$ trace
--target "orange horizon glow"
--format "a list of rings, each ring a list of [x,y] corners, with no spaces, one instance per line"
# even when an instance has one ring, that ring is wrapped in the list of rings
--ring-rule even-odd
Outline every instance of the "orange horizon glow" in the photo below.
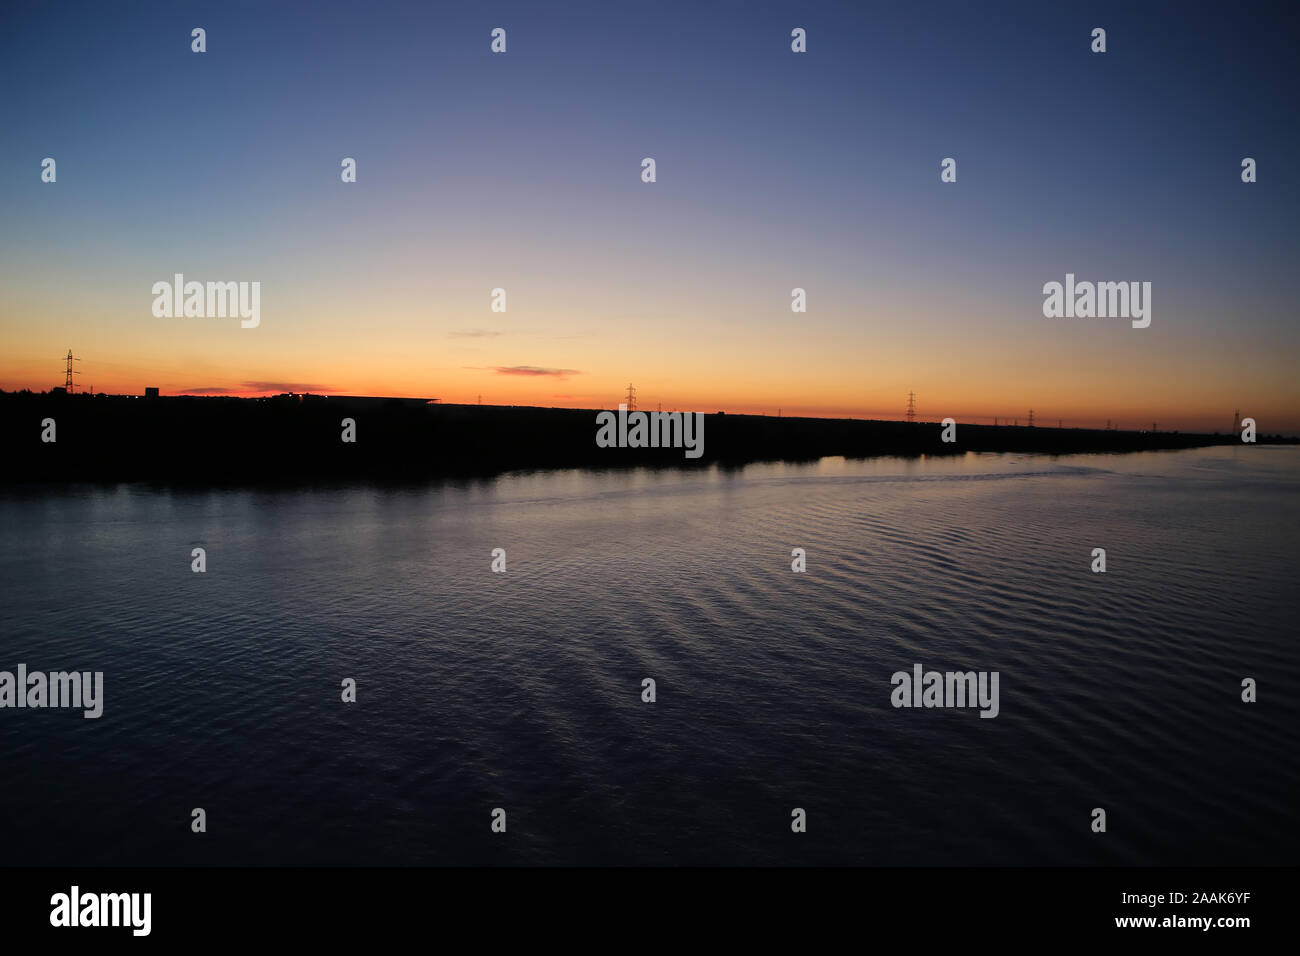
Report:
[[[792,315],[782,289],[748,288],[740,299],[701,284],[654,298],[663,304],[651,311],[630,293],[608,288],[576,296],[555,279],[543,286],[512,286],[509,314],[489,312],[486,277],[476,288],[463,283],[436,297],[391,291],[352,300],[313,287],[283,302],[277,288],[265,293],[260,327],[244,330],[235,319],[154,317],[147,283],[117,285],[102,298],[73,286],[55,317],[41,311],[40,298],[19,288],[5,321],[6,351],[0,358],[0,388],[44,391],[63,384],[64,354],[73,347],[77,388],[141,396],[147,386],[166,394],[264,396],[287,392],[438,399],[443,403],[612,409],[635,384],[639,408],[806,417],[903,420],[909,392],[916,392],[917,420],[1026,424],[1031,407],[1037,424],[1082,427],[1227,432],[1237,409],[1264,434],[1300,434],[1300,386],[1293,372],[1291,334],[1282,326],[1242,337],[1229,322],[1209,326],[1192,314],[1160,313],[1149,329],[1133,330],[1127,323],[1063,322],[1006,313],[995,305],[966,311],[942,289],[927,290],[925,307],[898,291],[861,289],[804,315]]]
[[[581,409],[613,409],[626,399],[627,381],[573,370],[565,374],[534,372],[505,372],[492,368],[448,369],[441,376],[441,385],[361,374],[355,367],[337,375],[321,375],[322,366],[313,366],[313,374],[283,378],[206,379],[220,384],[184,387],[181,376],[162,374],[151,377],[124,369],[108,371],[88,359],[78,362],[74,390],[116,395],[143,395],[145,387],[158,387],[162,396],[258,398],[293,392],[330,396],[361,396],[435,399],[441,404],[547,407]],[[785,402],[752,393],[741,382],[696,389],[684,382],[668,381],[660,392],[654,379],[635,380],[639,410],[692,411],[834,419],[904,420],[908,392],[865,387],[858,396],[843,396],[823,384]],[[1043,401],[1033,406],[1035,423],[1042,427],[1064,427],[1146,429],[1154,424],[1167,431],[1227,432],[1236,406],[1202,402],[1181,406],[1164,395],[1140,407],[1117,404],[1101,407],[1062,387],[1057,402]],[[964,423],[1028,424],[1030,404],[1020,408],[990,388],[982,397],[962,396],[955,387],[933,388],[928,393],[917,388],[917,421],[936,422],[947,416]],[[44,392],[61,385],[58,362],[28,362],[0,379],[0,390]],[[1257,406],[1241,409],[1241,415],[1255,418],[1260,434],[1294,434],[1300,431],[1298,416],[1281,407]]]

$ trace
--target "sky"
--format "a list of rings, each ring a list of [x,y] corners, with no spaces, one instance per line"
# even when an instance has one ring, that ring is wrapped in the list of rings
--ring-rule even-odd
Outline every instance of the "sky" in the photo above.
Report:
[[[284,391],[429,397],[451,402],[611,408],[634,383],[641,408],[901,419],[911,391],[922,420],[1035,419],[1072,425],[1227,430],[1238,408],[1265,432],[1300,433],[1297,198],[1297,17],[1268,4],[462,3],[16,3],[0,15],[0,389],[60,386],[67,350],[77,355],[78,386],[113,393],[267,394]],[[245,330],[235,318],[154,316],[152,286],[178,273],[188,280],[261,282],[261,324]],[[1076,280],[1151,282],[1151,326],[1114,318],[1045,318],[1043,285]],[[1258,182],[1241,182],[1242,157],[1256,159]],[[356,159],[357,182],[340,181],[342,158]],[[940,162],[956,159],[957,182],[940,182]],[[807,53],[791,52],[793,28],[807,30]],[[806,289],[807,313],[791,312],[793,288]],[[205,28],[207,52],[191,52],[192,28]],[[506,53],[490,52],[494,27],[506,29]],[[1105,54],[1090,51],[1095,26],[1107,30]],[[657,182],[642,182],[642,158],[655,158]],[[43,158],[56,159],[56,182],[41,182]],[[506,313],[491,311],[494,288],[506,289]]]

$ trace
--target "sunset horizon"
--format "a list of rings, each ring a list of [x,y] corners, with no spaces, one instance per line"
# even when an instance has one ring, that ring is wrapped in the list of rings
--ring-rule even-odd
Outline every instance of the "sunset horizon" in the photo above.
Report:
[[[447,405],[475,405],[586,410],[615,409],[627,400],[625,382],[621,395],[616,387],[604,395],[596,393],[546,395],[543,389],[511,391],[485,384],[482,391],[447,396],[437,388],[397,390],[334,387],[319,383],[288,380],[249,382],[234,386],[176,388],[164,379],[130,378],[125,385],[107,387],[84,377],[94,369],[77,365],[73,392],[120,396],[144,396],[146,388],[157,388],[162,397],[198,397],[264,398],[287,394],[350,397],[424,399]],[[1154,424],[1163,430],[1220,433],[1229,431],[1236,420],[1231,410],[1225,418],[1218,408],[1149,407],[1127,414],[1107,410],[1054,408],[1041,403],[986,412],[987,405],[977,410],[953,401],[938,408],[926,403],[923,395],[916,393],[915,420],[933,422],[949,417],[966,424],[1029,424],[1031,410],[1039,427],[1147,430]],[[862,405],[807,405],[739,399],[660,400],[651,390],[636,384],[636,406],[644,410],[723,412],[730,414],[828,419],[906,420],[907,392],[896,408]],[[1264,409],[1262,432],[1288,437],[1300,435],[1300,427],[1273,426],[1285,416],[1271,415]],[[48,383],[43,387],[25,384],[0,386],[0,392],[62,390],[62,383]],[[498,374],[543,377],[545,373],[519,372]],[[100,381],[119,381],[111,376],[99,376]]]

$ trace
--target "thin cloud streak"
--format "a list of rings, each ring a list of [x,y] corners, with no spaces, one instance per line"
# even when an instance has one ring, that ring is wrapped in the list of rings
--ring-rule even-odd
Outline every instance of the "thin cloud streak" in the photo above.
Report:
[[[540,376],[551,376],[561,378],[582,373],[579,370],[525,366],[515,366],[513,367],[496,367],[492,369],[498,374],[504,375],[533,377]]]
[[[245,381],[238,387],[197,387],[178,390],[178,394],[205,395],[238,395],[253,392],[274,392],[278,393],[289,392],[302,393],[306,392],[321,393],[336,391],[335,387],[317,384],[290,382]]]

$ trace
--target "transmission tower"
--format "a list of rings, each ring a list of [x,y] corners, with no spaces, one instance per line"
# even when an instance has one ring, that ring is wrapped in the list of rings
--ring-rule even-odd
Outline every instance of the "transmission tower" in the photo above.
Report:
[[[1034,427],[1034,412],[1032,408],[1029,410],[1028,421],[1028,427]]]
[[[909,391],[908,403],[906,413],[906,420],[910,423],[915,421],[915,392]]]
[[[1233,433],[1239,433],[1241,430],[1241,418],[1239,409],[1234,411],[1234,416]]]
[[[636,409],[635,396],[635,387],[629,382],[626,403],[628,411],[633,411]]]
[[[75,359],[70,348],[66,356],[66,364],[65,389],[69,394],[73,393],[75,387],[73,376],[81,373],[73,371],[73,361],[80,361],[80,359]]]

